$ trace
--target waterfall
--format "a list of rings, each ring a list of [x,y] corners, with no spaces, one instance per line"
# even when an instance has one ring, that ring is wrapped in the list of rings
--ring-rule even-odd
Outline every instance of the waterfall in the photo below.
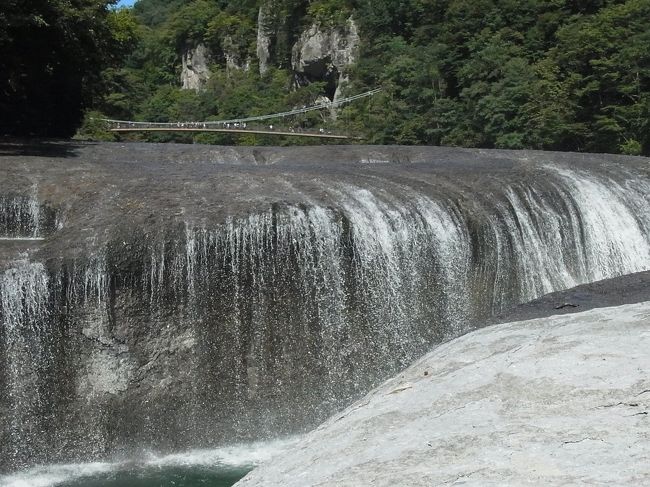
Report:
[[[60,226],[56,213],[51,207],[39,201],[37,187],[33,186],[30,195],[0,195],[0,239],[40,239]]]
[[[8,419],[8,427],[3,432],[4,446],[3,451],[13,463],[19,465],[28,457],[27,453],[36,446],[31,442],[38,443],[38,435],[22,435],[27,430],[38,430],[39,418],[43,413],[42,391],[47,386],[42,381],[41,370],[46,367],[50,359],[48,347],[48,322],[49,280],[43,264],[21,263],[16,268],[6,271],[0,275],[0,314],[2,326],[1,334],[3,347],[2,352],[3,389],[6,410],[2,415]]]
[[[46,263],[20,262],[3,272],[0,283],[0,346],[2,363],[0,411],[12,420],[3,425],[0,469],[45,459],[101,458],[147,447],[168,451],[305,430],[365,392],[439,342],[468,331],[477,320],[543,294],[595,280],[650,269],[650,181],[643,173],[616,169],[596,171],[548,164],[535,168],[535,177],[507,178],[484,187],[430,179],[422,182],[406,178],[335,178],[311,185],[300,202],[275,202],[249,213],[215,220],[189,212],[169,226],[124,227],[106,242],[74,257],[50,258]],[[24,199],[2,201],[0,229],[8,235],[40,235],[39,216]]]

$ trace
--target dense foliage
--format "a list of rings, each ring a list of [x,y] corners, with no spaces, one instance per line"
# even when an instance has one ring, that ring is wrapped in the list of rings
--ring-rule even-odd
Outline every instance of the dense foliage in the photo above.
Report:
[[[68,136],[73,134],[80,120],[82,111],[104,88],[101,83],[101,68],[121,64],[120,53],[130,50],[131,37],[122,20],[123,13],[110,11],[106,0],[3,0],[0,4],[0,134]]]
[[[385,89],[383,97],[355,111],[354,118],[365,124],[372,141],[381,142],[420,143],[488,147],[620,152],[631,154],[650,153],[649,117],[650,113],[650,2],[646,0],[611,1],[603,0],[409,0],[365,2],[358,12],[366,33],[364,54],[358,67],[357,83],[360,87],[382,85]]]
[[[0,80],[3,114],[40,106],[72,121],[78,118],[77,107],[89,106],[84,133],[110,137],[94,120],[100,113],[113,118],[161,121],[206,120],[266,113],[310,103],[325,90],[323,82],[301,87],[291,70],[291,49],[303,30],[315,22],[325,29],[338,27],[352,16],[359,26],[363,45],[347,91],[354,94],[380,85],[383,93],[342,110],[336,123],[324,115],[313,115],[288,122],[305,126],[334,125],[363,134],[369,142],[589,151],[650,155],[650,0],[237,0],[139,0],[132,9],[107,12],[105,0],[4,0],[14,7],[0,10],[0,46],[11,55],[0,58],[0,69],[10,72],[9,81]],[[202,92],[179,89],[180,53],[200,43],[206,45],[214,56],[213,76]],[[266,6],[262,29],[274,33],[269,70],[260,76],[257,64],[256,45],[260,6]],[[224,143],[272,143],[261,138],[201,135],[194,140]],[[38,120],[38,113],[26,111],[25,120]],[[178,140],[180,136],[154,136],[154,140]],[[242,69],[227,68],[228,62],[241,65]],[[116,53],[129,55],[119,64]],[[76,89],[61,90],[59,83]],[[71,110],[55,109],[66,103]],[[26,53],[37,52],[36,59]]]

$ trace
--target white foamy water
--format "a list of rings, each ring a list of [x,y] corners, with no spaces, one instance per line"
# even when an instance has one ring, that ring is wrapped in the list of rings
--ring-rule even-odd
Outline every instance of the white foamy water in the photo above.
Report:
[[[41,236],[42,227],[42,219],[41,206],[38,197],[38,191],[35,185],[30,195],[18,196],[0,196],[0,235],[7,237],[26,237],[25,239],[37,238]]]
[[[240,467],[255,466],[271,459],[296,443],[299,438],[291,438],[277,441],[235,445],[211,450],[194,450],[186,452],[161,456],[152,454],[144,460],[144,465],[160,467],[171,466],[218,466]]]
[[[96,463],[79,464],[57,465],[43,466],[35,467],[26,471],[0,477],[0,484],[4,487],[46,487],[55,486],[64,482],[99,474],[109,472],[118,464],[96,462]]]
[[[292,438],[267,442],[235,445],[209,450],[194,450],[177,454],[159,455],[152,453],[146,454],[142,458],[120,462],[100,462],[39,466],[23,471],[0,477],[0,487],[51,487],[89,477],[125,470],[172,467],[226,467],[239,468],[254,467],[271,459],[295,444],[299,438]]]

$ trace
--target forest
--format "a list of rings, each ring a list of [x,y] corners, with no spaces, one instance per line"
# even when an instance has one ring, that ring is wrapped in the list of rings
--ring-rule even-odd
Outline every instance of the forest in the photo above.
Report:
[[[335,30],[352,18],[359,28],[360,43],[357,63],[351,68],[344,93],[353,94],[381,86],[381,94],[340,109],[336,121],[323,114],[306,116],[294,122],[309,127],[324,125],[362,136],[366,144],[419,144],[490,148],[558,150],[650,155],[650,0],[138,0],[133,7],[119,9],[105,0],[4,0],[0,9],[0,72],[8,74],[0,77],[0,134],[55,136],[73,135],[110,140],[116,136],[105,131],[100,118],[157,121],[200,121],[277,112],[308,104],[327,92],[325,82],[297,83],[291,62],[292,46],[309,25]],[[203,43],[214,53],[233,52],[248,64],[243,69],[230,69],[223,57],[215,54],[210,78],[203,90],[183,90],[180,85],[181,55],[184,48]],[[232,144],[291,144],[297,141],[245,136],[203,134],[192,136],[139,136],[143,140],[169,140]],[[266,28],[275,32],[269,68],[261,75],[255,53],[261,4],[270,5]]]

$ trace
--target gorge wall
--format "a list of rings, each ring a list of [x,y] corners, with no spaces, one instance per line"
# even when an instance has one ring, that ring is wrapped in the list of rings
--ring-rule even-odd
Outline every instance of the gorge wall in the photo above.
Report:
[[[349,72],[357,59],[361,40],[355,20],[351,17],[337,24],[325,24],[312,20],[300,30],[286,24],[293,22],[305,23],[304,13],[299,9],[291,13],[291,18],[285,19],[278,18],[277,5],[272,1],[265,1],[259,8],[255,32],[250,33],[251,38],[239,39],[240,44],[255,44],[254,52],[243,52],[229,34],[224,34],[219,41],[219,52],[212,53],[203,42],[190,42],[180,54],[182,65],[180,77],[183,89],[201,90],[210,78],[210,64],[220,64],[228,70],[249,70],[252,63],[257,63],[260,75],[264,75],[271,67],[290,67],[293,73],[295,86],[306,86],[313,82],[325,82],[323,95],[334,101],[340,96],[343,88],[349,81]],[[281,53],[278,44],[288,43],[287,53]]]
[[[7,471],[36,463],[132,456],[145,449],[165,452],[264,438],[304,431],[347,404],[439,342],[470,330],[479,319],[549,292],[608,277],[650,269],[650,173],[646,159],[609,156],[426,148],[335,147],[280,149],[103,144],[74,147],[68,157],[5,155],[0,166],[0,401],[0,469]]]

